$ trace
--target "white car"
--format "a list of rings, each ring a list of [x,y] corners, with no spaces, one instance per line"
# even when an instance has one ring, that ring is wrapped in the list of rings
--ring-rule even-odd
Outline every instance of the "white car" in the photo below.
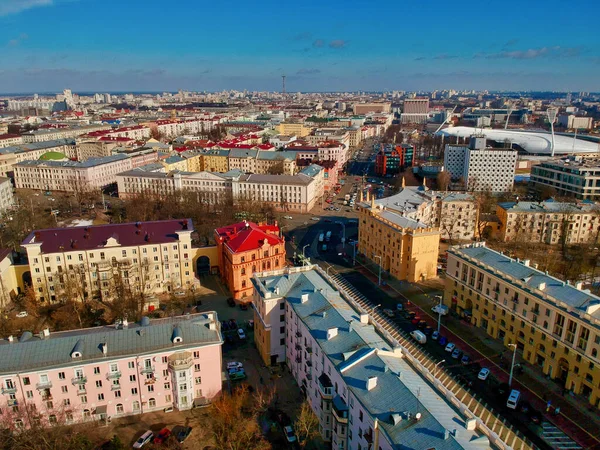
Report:
[[[133,448],[142,448],[146,443],[151,442],[154,436],[153,432],[149,430],[148,430],[133,444]]]
[[[445,351],[450,353],[454,352],[455,348],[455,344],[453,343],[448,343],[445,348]]]
[[[320,217],[312,217],[311,220],[314,221],[320,221]]]
[[[23,318],[28,317],[28,313],[26,311],[22,311],[20,312],[15,316],[18,318]]]
[[[478,379],[480,380],[484,380],[485,381],[488,377],[490,373],[490,370],[487,368],[482,368],[479,373],[478,375]]]
[[[226,367],[227,367],[228,371],[230,369],[239,369],[243,368],[243,364],[240,362],[228,362]]]
[[[292,219],[292,216],[287,215],[282,217],[285,219],[290,220]]]
[[[240,327],[237,331],[238,337],[243,340],[247,339],[246,338],[246,336],[244,330],[241,328]]]
[[[297,439],[294,433],[293,427],[288,425],[284,427],[284,431],[286,439],[289,443],[296,442]]]

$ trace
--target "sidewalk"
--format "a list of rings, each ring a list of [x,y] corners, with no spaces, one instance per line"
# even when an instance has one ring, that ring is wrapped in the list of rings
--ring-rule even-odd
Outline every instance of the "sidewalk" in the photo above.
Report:
[[[517,354],[517,359],[524,368],[524,373],[513,377],[513,386],[524,392],[528,392],[527,398],[534,408],[544,414],[544,420],[553,423],[586,449],[600,449],[600,415],[598,410],[587,404],[587,401],[568,395],[562,395],[562,387],[542,374],[541,369],[526,362]],[[502,342],[493,339],[483,330],[455,317],[449,316],[443,319],[444,335],[454,335],[456,339],[480,353],[482,359],[489,361],[487,365],[500,382],[508,382],[510,361],[502,360],[501,353],[509,354],[510,350],[504,347]],[[431,317],[430,308],[437,302],[432,296],[441,294],[443,284],[432,282],[416,285],[403,282],[382,274],[382,290],[394,297],[400,296],[417,306],[431,325],[437,322],[437,317]],[[377,285],[379,265],[371,263],[357,260],[357,269]],[[546,412],[546,403],[549,399],[551,403],[550,411]],[[560,414],[554,415],[555,407],[560,407]]]

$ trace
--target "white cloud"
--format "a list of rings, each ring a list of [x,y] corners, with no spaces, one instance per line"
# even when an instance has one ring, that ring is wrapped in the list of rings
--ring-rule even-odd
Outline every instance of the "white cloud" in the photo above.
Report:
[[[49,6],[53,4],[53,0],[0,0],[0,16],[5,16],[19,13],[23,11],[38,7],[45,6]]]

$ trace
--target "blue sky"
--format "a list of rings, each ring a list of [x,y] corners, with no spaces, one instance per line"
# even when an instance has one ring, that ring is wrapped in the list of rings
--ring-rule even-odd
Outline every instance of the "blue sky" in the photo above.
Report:
[[[571,5],[563,0],[448,1],[358,0],[247,1],[153,0],[0,0],[0,92],[55,92],[69,87],[75,91],[214,90],[229,89],[280,90],[282,74],[286,74],[288,91],[480,89],[600,91],[600,33],[597,23],[600,1],[579,0]]]

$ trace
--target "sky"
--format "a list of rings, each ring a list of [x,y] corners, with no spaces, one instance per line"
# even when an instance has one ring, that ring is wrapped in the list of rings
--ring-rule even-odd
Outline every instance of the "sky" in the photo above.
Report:
[[[596,21],[600,13],[599,0],[581,0],[571,3],[562,0],[478,1],[330,0],[275,1],[127,0],[0,0],[0,93],[35,92],[57,92],[70,87],[74,92],[147,91],[218,91],[223,89],[280,91],[281,75],[285,74],[287,91],[363,91],[468,89],[511,90],[600,91],[600,32]]]

